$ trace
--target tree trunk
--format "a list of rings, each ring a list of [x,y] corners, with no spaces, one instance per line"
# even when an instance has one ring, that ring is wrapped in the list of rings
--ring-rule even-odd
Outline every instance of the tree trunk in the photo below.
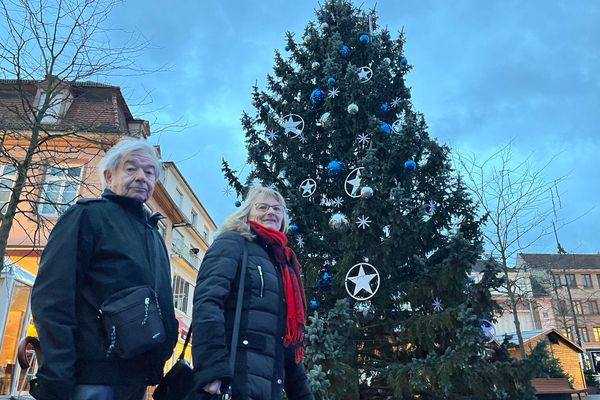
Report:
[[[25,181],[27,176],[38,144],[39,132],[39,126],[36,126],[32,131],[31,137],[27,151],[23,160],[18,167],[14,186],[11,192],[11,196],[0,226],[0,274],[4,268],[4,260],[6,253],[6,249],[11,229],[12,228],[18,205],[25,185]]]

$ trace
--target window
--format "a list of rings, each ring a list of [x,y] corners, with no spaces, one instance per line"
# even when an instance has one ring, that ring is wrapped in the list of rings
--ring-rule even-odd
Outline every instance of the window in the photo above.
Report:
[[[576,314],[583,314],[583,311],[582,302],[578,300],[576,300],[572,303],[574,303],[574,306]]]
[[[574,274],[565,274],[566,285],[570,286],[571,287],[576,287],[577,285],[576,281],[575,276]]]
[[[0,165],[0,214],[4,214],[5,208],[9,201],[12,194],[12,190],[16,177],[16,170],[13,166],[9,165]]]
[[[573,328],[571,327],[567,327],[565,334],[565,336],[569,338],[574,341],[576,339],[573,336]]]
[[[178,207],[181,209],[183,202],[183,194],[178,187],[177,189],[176,187],[175,201]]]
[[[593,287],[591,275],[589,274],[583,274],[582,277],[582,283],[584,287],[589,288]]]
[[[566,301],[561,299],[562,300],[559,300],[557,307],[557,309],[560,315],[566,315],[568,312],[569,311],[567,307]]]
[[[40,209],[40,214],[46,216],[57,216],[63,213],[75,200],[78,194],[82,167],[48,167],[46,174],[44,186],[40,200],[41,204]]]
[[[559,287],[562,286],[561,277],[560,275],[553,275],[554,282],[555,286]]]
[[[187,313],[190,287],[190,284],[178,275],[174,275],[173,280],[173,287],[174,307],[184,313]]]
[[[599,288],[600,286],[600,274],[595,275],[597,276],[597,281]]]
[[[50,102],[49,106],[44,115],[41,121],[43,123],[56,123],[60,116],[60,112],[61,106],[63,102],[63,98],[61,93],[57,93],[54,97]],[[46,93],[41,92],[38,107],[38,109],[42,107],[46,99]]]
[[[600,310],[599,310],[597,301],[595,300],[590,300],[592,301],[588,301],[588,305],[590,314],[600,314]]]
[[[209,230],[207,225],[204,225],[203,228],[203,237],[208,243],[209,237]]]
[[[594,338],[596,342],[600,342],[600,327],[594,327],[593,330]]]
[[[583,328],[579,328],[580,337],[582,341],[586,342],[590,342],[589,337],[588,331],[586,327],[581,327]]]
[[[194,227],[196,227],[197,223],[197,216],[198,216],[195,210],[193,208],[191,211],[191,225]]]

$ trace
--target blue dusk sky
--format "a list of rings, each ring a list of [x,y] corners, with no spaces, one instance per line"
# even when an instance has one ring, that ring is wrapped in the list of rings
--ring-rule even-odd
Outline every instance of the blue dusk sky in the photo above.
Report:
[[[405,55],[414,69],[407,75],[415,110],[424,114],[432,137],[456,150],[485,156],[512,139],[517,158],[529,156],[541,165],[555,156],[546,172],[548,178],[567,176],[561,188],[561,220],[581,218],[560,230],[561,242],[567,251],[574,253],[599,253],[600,141],[598,133],[600,122],[600,2],[577,0],[480,1],[472,0],[365,0],[362,8],[371,9],[376,3],[380,26],[386,26],[394,35],[403,28],[406,35]],[[234,168],[241,169],[247,160],[240,120],[243,110],[252,111],[250,90],[255,82],[264,90],[266,74],[272,72],[274,49],[283,51],[285,31],[295,32],[299,41],[307,23],[315,18],[316,0],[291,1],[275,0],[249,1],[154,1],[128,0],[116,7],[110,18],[110,25],[141,33],[153,46],[138,61],[143,68],[157,68],[168,63],[169,71],[136,77],[114,77],[109,83],[121,86],[129,104],[136,104],[148,93],[152,103],[132,107],[133,116],[149,120],[154,130],[171,123],[184,123],[185,129],[153,135],[151,141],[160,144],[164,160],[175,161],[217,224],[234,209],[235,198],[224,196],[225,181],[220,170],[223,156]],[[527,252],[556,252],[553,237],[546,237]]]

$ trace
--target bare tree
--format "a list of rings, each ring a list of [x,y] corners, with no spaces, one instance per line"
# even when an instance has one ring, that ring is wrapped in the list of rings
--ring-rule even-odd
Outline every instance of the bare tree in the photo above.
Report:
[[[68,161],[72,159],[91,159],[102,153],[122,134],[144,135],[141,130],[136,133],[126,126],[119,132],[101,132],[100,122],[102,110],[98,110],[97,118],[89,118],[84,122],[75,118],[65,120],[65,113],[79,93],[69,89],[91,80],[102,80],[107,77],[151,72],[137,67],[136,58],[147,48],[148,43],[133,35],[118,45],[111,39],[112,29],[107,26],[107,19],[118,0],[65,0],[32,2],[27,0],[0,0],[0,77],[5,85],[12,85],[8,90],[0,91],[0,110],[2,117],[0,124],[0,190],[10,194],[10,198],[1,203],[0,234],[0,271],[2,269],[8,238],[15,221],[33,221],[36,227],[35,232],[28,232],[34,245],[45,231],[44,218],[38,210],[46,203],[62,209],[66,205],[56,201],[51,192],[43,188],[44,176],[52,165],[56,167],[53,173],[65,173],[65,179],[79,180],[79,176],[69,177]],[[19,214],[24,218],[15,218]]]
[[[511,310],[522,359],[526,356],[518,313],[519,305],[529,305],[532,300],[531,286],[529,282],[529,274],[525,266],[516,266],[515,258],[517,254],[529,248],[544,236],[552,233],[552,219],[554,211],[552,199],[553,192],[564,178],[547,179],[544,174],[552,160],[539,167],[533,165],[531,155],[523,160],[515,160],[513,156],[512,144],[508,143],[482,162],[474,154],[459,154],[457,160],[466,185],[471,192],[485,218],[483,233],[486,244],[493,258],[498,261],[500,270],[505,280],[505,285],[498,291],[506,298]]]

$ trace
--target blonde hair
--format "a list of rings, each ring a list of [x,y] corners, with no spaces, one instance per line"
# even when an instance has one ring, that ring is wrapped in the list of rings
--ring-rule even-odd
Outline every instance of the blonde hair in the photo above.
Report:
[[[274,198],[277,202],[285,208],[286,206],[285,200],[283,197],[277,190],[258,185],[252,187],[247,194],[245,199],[237,211],[234,212],[226,218],[218,232],[218,234],[230,231],[234,231],[238,232],[243,236],[252,240],[255,237],[251,231],[248,224],[249,217],[251,210],[255,203],[257,198],[261,195]],[[282,225],[280,231],[283,232],[287,232],[289,225],[289,216],[286,208],[283,215]]]

